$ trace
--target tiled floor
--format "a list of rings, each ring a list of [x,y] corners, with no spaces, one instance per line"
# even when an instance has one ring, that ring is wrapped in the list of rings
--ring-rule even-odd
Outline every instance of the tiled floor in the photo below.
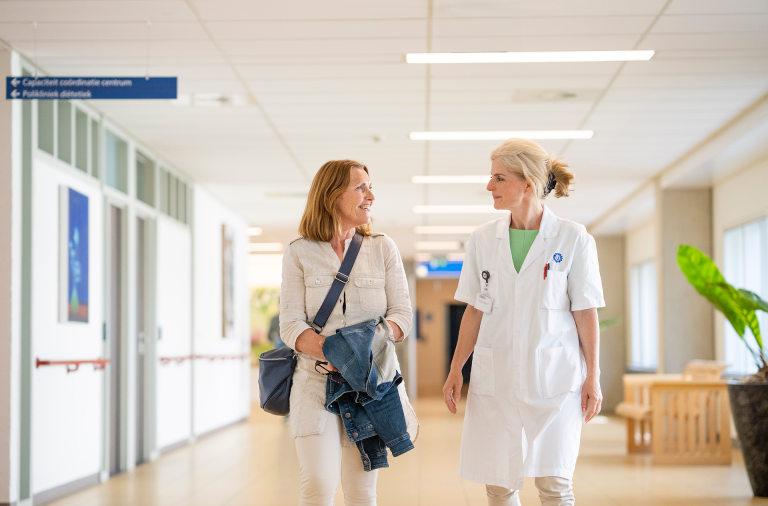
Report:
[[[289,427],[279,418],[264,414],[256,404],[249,423],[242,423],[200,440],[194,445],[177,450],[105,483],[52,503],[56,506],[226,506],[296,505],[298,501],[298,466]],[[574,479],[577,503],[591,506],[623,506],[646,505],[672,506],[693,505],[701,506],[768,505],[768,499],[753,499],[740,454],[735,452],[732,466],[670,467],[652,466],[648,457],[627,456],[625,452],[624,426],[620,419],[611,419],[607,424],[588,424],[583,431],[581,451]],[[416,450],[390,461],[391,467],[379,472],[379,505],[466,506],[482,506],[486,505],[483,485],[460,479],[457,474],[462,417],[449,415],[439,399],[421,399],[415,406],[423,427]],[[532,480],[527,480],[521,498],[523,505],[539,505],[538,497]],[[340,490],[336,497],[336,505],[344,505]]]

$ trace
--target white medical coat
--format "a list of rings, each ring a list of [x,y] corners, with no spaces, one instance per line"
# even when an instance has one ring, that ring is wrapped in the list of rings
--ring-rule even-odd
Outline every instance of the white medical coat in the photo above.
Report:
[[[586,368],[572,311],[604,306],[595,241],[582,225],[558,218],[545,205],[540,229],[518,274],[514,268],[509,241],[510,215],[477,227],[470,237],[455,299],[475,306],[477,294],[486,293],[494,300],[491,312],[483,314],[473,360],[461,445],[460,476],[479,483],[521,489],[524,477],[560,476],[571,480],[578,454],[581,423],[580,391],[586,375]],[[487,286],[482,276],[483,270],[491,274]],[[543,271],[548,263],[550,267],[545,280]]]

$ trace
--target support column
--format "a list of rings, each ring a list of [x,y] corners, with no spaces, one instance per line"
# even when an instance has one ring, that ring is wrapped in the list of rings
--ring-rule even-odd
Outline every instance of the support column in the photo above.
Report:
[[[627,360],[626,355],[626,344],[625,325],[628,320],[625,310],[627,306],[625,302],[625,241],[624,236],[595,236],[606,308],[599,310],[599,319],[603,321],[616,318],[621,319],[621,323],[610,327],[601,332],[600,347],[600,357],[601,383],[603,395],[603,411],[612,412],[618,403],[623,400],[623,392],[622,377],[624,373]]]
[[[659,372],[681,373],[688,362],[694,359],[714,359],[713,307],[706,299],[699,295],[683,274],[677,263],[677,252],[680,244],[692,245],[711,257],[712,253],[712,198],[710,189],[657,188],[656,218],[658,239],[657,245],[659,301]]]
[[[16,503],[19,499],[19,392],[21,289],[21,197],[22,193],[20,149],[21,145],[21,103],[3,99],[0,103],[0,504]],[[18,57],[0,46],[0,76],[18,75]]]

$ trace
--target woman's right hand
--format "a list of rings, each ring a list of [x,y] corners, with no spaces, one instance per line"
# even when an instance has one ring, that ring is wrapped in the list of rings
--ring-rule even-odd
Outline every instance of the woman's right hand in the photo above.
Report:
[[[460,370],[457,371],[452,368],[448,375],[447,379],[443,388],[444,400],[447,407],[452,414],[456,414],[457,410],[457,405],[461,396],[461,391],[463,384],[463,376]]]

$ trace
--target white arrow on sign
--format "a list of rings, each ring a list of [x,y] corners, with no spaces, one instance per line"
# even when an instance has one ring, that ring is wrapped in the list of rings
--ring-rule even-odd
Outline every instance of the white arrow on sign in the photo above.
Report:
[[[13,90],[10,94],[11,94],[12,98],[17,98],[20,94],[21,93],[17,90]]]
[[[16,87],[19,83],[20,81],[16,78],[15,78],[11,80],[11,82],[12,86]]]

